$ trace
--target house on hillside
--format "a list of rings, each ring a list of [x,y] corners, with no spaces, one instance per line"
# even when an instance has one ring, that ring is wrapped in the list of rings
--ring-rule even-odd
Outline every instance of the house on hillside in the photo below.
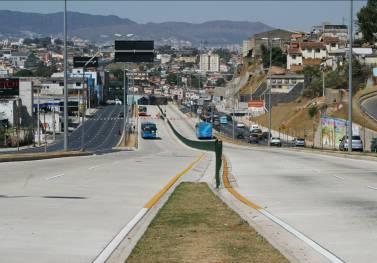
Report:
[[[261,46],[264,45],[268,48],[268,40],[265,38],[278,38],[280,39],[272,42],[273,46],[281,48],[283,50],[285,50],[286,45],[290,42],[292,33],[293,34],[298,32],[294,32],[281,29],[275,29],[273,30],[255,34],[247,40],[243,41],[243,49],[242,47],[244,57],[249,55],[253,58],[257,58],[261,56]]]

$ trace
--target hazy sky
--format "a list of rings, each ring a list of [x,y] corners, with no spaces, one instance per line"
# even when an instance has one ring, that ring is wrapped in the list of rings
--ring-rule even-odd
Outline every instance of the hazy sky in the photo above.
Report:
[[[325,0],[319,1],[245,1],[133,1],[87,1],[68,0],[68,10],[92,14],[115,15],[124,18],[128,18],[139,23],[173,21],[202,22],[210,20],[217,20],[221,19],[243,21],[259,21],[272,26],[295,30],[309,30],[311,26],[323,22],[342,23],[343,19],[348,25],[349,10],[350,0],[329,1]],[[0,9],[5,10],[12,10],[33,12],[48,13],[62,11],[64,4],[64,0],[42,1],[0,1]],[[364,5],[366,4],[366,0],[354,1],[354,9],[355,13]]]

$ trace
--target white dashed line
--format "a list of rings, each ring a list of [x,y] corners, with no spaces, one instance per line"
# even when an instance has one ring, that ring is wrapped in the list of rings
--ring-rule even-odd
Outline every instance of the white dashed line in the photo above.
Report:
[[[332,176],[342,180],[345,180],[345,178],[335,175],[332,175]]]
[[[46,180],[50,180],[66,175],[63,173],[61,174],[59,174],[51,177],[47,177]]]
[[[92,170],[99,167],[101,165],[96,165],[91,167],[87,168],[90,170]]]

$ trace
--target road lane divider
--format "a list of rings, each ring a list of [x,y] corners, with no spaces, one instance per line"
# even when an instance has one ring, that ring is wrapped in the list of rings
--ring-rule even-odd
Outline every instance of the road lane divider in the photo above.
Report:
[[[178,180],[180,178],[190,170],[192,169],[194,165],[200,161],[203,157],[205,153],[201,153],[195,160],[190,163],[187,167],[170,179],[168,183],[148,201],[133,219],[123,228],[121,230],[110,242],[101,252],[94,260],[93,263],[105,263],[108,258],[110,257],[113,252],[130,232],[137,224],[147,213],[162,197]]]
[[[65,175],[63,172],[62,174],[54,175],[56,176],[47,177],[46,180],[51,180]]]
[[[237,199],[241,202],[250,207],[256,210],[281,227],[308,245],[323,256],[327,258],[330,262],[337,263],[344,263],[344,261],[331,252],[303,234],[297,230],[280,219],[276,217],[260,206],[251,201],[246,198],[233,188],[229,180],[229,172],[228,165],[227,161],[225,157],[223,157],[223,180],[224,186],[228,191],[230,193]]]

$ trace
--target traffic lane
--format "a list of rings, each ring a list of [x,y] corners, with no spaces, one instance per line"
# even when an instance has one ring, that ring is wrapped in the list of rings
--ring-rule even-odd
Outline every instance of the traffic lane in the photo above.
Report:
[[[264,150],[257,150],[225,146],[224,151],[232,165],[232,173],[235,177],[237,182],[237,190],[246,197],[259,205],[335,254],[348,262],[373,262],[376,255],[377,223],[375,219],[377,214],[377,191],[369,187],[377,186],[377,163],[369,161],[353,160],[319,155],[315,154],[290,152],[284,149]]]
[[[377,96],[376,96],[369,98],[365,100],[361,103],[362,108],[375,119],[377,119]]]
[[[176,105],[173,105],[169,104],[166,108],[166,113],[167,117],[174,125],[178,132],[182,134],[185,137],[191,140],[198,140],[196,136],[195,126],[196,122],[196,119],[192,118],[190,118],[179,110]]]
[[[131,220],[143,206],[169,179],[188,165],[199,154],[183,146],[171,137],[165,125],[158,123],[161,140],[142,140],[140,151],[132,152],[122,152],[82,158],[61,159],[32,162],[22,162],[20,167],[12,165],[10,170],[4,165],[0,165],[2,171],[1,178],[0,193],[5,193],[6,197],[0,199],[0,207],[4,212],[0,219],[1,235],[7,237],[7,242],[0,243],[0,253],[6,262],[23,262],[27,259],[42,262],[89,262],[100,252],[125,224]],[[33,171],[33,176],[28,176],[28,172]]]

